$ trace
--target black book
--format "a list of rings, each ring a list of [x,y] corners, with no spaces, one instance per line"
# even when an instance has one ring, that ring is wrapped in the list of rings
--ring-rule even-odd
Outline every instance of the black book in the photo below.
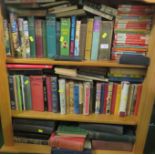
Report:
[[[43,76],[43,88],[44,102],[44,111],[48,111],[48,100],[47,93],[46,80],[46,76]]]

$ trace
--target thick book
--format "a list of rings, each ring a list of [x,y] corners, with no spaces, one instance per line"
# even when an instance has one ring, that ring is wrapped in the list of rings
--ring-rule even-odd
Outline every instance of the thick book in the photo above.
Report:
[[[80,114],[80,110],[79,97],[79,85],[80,84],[76,83],[74,85],[74,113],[76,114]]]
[[[43,81],[42,76],[30,76],[31,93],[32,95],[32,110],[37,111],[44,111],[44,103],[43,88]]]
[[[61,18],[61,32],[60,43],[61,41],[60,46],[61,44],[60,51],[60,55],[63,56],[69,56],[70,46],[70,18]]]
[[[30,16],[29,18],[28,16],[28,27],[29,33],[30,47],[31,51],[30,49],[30,57],[33,57],[31,58],[36,57],[36,46],[35,31],[35,21],[34,16]]]
[[[52,112],[53,105],[52,104],[52,99],[51,86],[51,77],[50,76],[46,76],[46,81],[47,95],[48,109],[49,112]]]

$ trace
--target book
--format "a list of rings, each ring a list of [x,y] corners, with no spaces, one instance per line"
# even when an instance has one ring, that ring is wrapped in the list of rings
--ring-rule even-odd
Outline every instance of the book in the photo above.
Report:
[[[76,114],[80,114],[80,110],[79,97],[79,85],[80,84],[76,83],[74,85],[74,95],[73,93],[74,97],[74,113]]]
[[[47,95],[48,109],[49,112],[52,112],[53,105],[52,104],[52,99],[51,86],[51,77],[50,76],[46,76],[46,81]]]
[[[102,83],[97,83],[96,86],[96,95],[95,108],[95,114],[99,114],[100,113],[101,99],[101,89]]]
[[[117,86],[119,86],[115,83],[113,83],[112,97],[111,104],[110,113],[113,114],[114,114],[116,102],[117,90]]]
[[[82,83],[79,83],[79,108],[80,114],[83,114],[83,110],[84,98],[84,93],[83,95],[84,91],[84,88]]]
[[[100,11],[103,12],[104,12],[111,15],[116,16],[117,14],[117,9],[114,8],[107,5],[101,4],[101,5]]]
[[[104,94],[103,107],[103,113],[106,114],[106,109],[107,103],[108,99],[107,101],[108,93],[108,83],[105,83],[104,86]]]
[[[57,41],[56,48],[56,56],[59,56],[60,54],[60,22],[58,21],[56,21],[56,43]]]
[[[42,77],[43,81],[43,91],[44,105],[44,111],[48,111],[48,102],[47,89],[46,80],[46,76],[43,75]]]
[[[40,4],[41,7],[48,7],[55,6],[68,3],[68,1],[64,1],[66,0],[62,1],[56,2],[51,2],[43,4]]]
[[[43,81],[42,76],[30,76],[31,93],[32,97],[32,110],[37,111],[44,111],[44,103],[43,88]]]
[[[17,91],[17,86],[16,75],[13,75],[13,86],[15,99],[15,105],[17,111],[19,108],[18,102]],[[11,98],[10,97],[10,99],[11,99]],[[11,102],[11,101],[10,100],[10,102]]]
[[[22,110],[26,110],[26,104],[25,99],[24,86],[24,75],[19,75],[20,77],[20,83],[21,87],[20,85],[22,99]]]
[[[23,3],[21,4],[26,4],[31,3],[29,4],[34,3],[42,3],[55,2],[55,0],[28,0],[30,1],[24,0],[5,0],[4,2],[7,4],[18,4]]]
[[[63,4],[61,5],[60,5],[48,8],[49,13],[50,12],[58,10],[62,10],[61,9],[66,7],[70,5],[71,4]]]
[[[70,42],[70,18],[61,18],[61,33],[60,42],[61,42],[60,45],[61,43],[60,54],[62,56],[69,56]]]
[[[47,41],[46,38],[47,40],[46,26],[46,22],[47,21],[43,20],[42,25],[42,29],[43,43],[43,57],[47,57]]]
[[[70,94],[69,89],[70,91],[70,86],[68,81],[66,81],[66,91],[65,89],[66,93],[66,112],[68,115],[70,108]]]
[[[114,113],[114,115],[119,115],[120,99],[121,95],[121,84],[117,84],[116,98],[115,108]]]
[[[99,43],[100,39],[101,24],[101,17],[95,17],[94,19],[93,34],[92,43],[91,56],[91,60],[97,60],[98,58]]]
[[[69,113],[74,113],[74,83],[75,82],[71,81],[69,83],[69,95],[70,93],[69,100]]]
[[[88,18],[87,27],[86,39],[85,52],[85,58],[86,60],[90,60],[91,58],[91,53],[92,39],[93,35],[92,37],[93,33],[92,34],[93,30],[93,25],[94,19],[92,18]]]

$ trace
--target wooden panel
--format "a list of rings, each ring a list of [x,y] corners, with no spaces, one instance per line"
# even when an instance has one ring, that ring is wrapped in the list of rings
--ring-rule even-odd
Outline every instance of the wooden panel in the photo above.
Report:
[[[2,9],[2,5],[0,2],[0,102],[1,116],[1,120],[3,133],[4,141],[5,145],[12,145],[13,143],[12,127],[11,118],[11,113],[9,100],[9,95],[8,80],[6,68],[6,61],[4,45],[4,41],[2,35],[3,37],[3,26]]]
[[[101,114],[99,115],[93,114],[85,116],[86,115],[71,114],[67,114],[63,115],[58,113],[47,112],[43,112],[27,111],[20,112],[16,111],[12,111],[12,116],[18,118],[28,118],[39,119],[56,120],[69,121],[86,122],[106,123],[111,124],[121,124],[132,125],[136,125],[137,123],[137,118],[133,116],[123,117],[116,116],[112,115],[105,115]]]
[[[5,146],[7,145],[2,146],[2,148],[0,150],[1,153],[28,153],[43,154],[50,154],[51,152],[51,147],[47,145],[42,145],[32,144],[16,143],[12,146]]]
[[[92,153],[95,154],[133,154],[133,152],[125,151],[120,151],[106,150],[93,150]]]
[[[151,115],[153,105],[155,96],[155,81],[154,83],[155,77],[155,42],[154,44],[155,38],[155,22],[154,25],[152,29],[150,38],[149,47],[149,52],[148,56],[150,57],[151,62],[147,72],[147,75],[144,82],[143,87],[142,95],[138,117],[139,119],[136,136],[136,142],[134,150],[135,153],[143,153],[143,151],[147,134],[148,130],[148,127]]]
[[[35,64],[48,64],[55,65],[72,66],[86,66],[103,67],[113,67],[130,68],[145,68],[145,67],[137,65],[130,65],[120,64],[114,61],[56,61],[51,59],[43,58],[29,58],[25,59],[23,58],[19,59],[21,58],[16,59],[14,58],[9,58],[8,56],[7,61],[7,63],[18,63]]]

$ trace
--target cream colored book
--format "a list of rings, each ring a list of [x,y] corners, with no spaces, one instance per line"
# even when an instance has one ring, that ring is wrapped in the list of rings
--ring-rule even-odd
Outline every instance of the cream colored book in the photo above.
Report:
[[[61,5],[49,8],[48,9],[49,13],[50,12],[57,10],[61,10],[61,9],[66,7],[70,5],[71,4],[63,4]]]
[[[39,5],[42,7],[49,7],[63,4],[68,3],[70,2],[68,1],[59,1],[57,2],[47,3]]]

